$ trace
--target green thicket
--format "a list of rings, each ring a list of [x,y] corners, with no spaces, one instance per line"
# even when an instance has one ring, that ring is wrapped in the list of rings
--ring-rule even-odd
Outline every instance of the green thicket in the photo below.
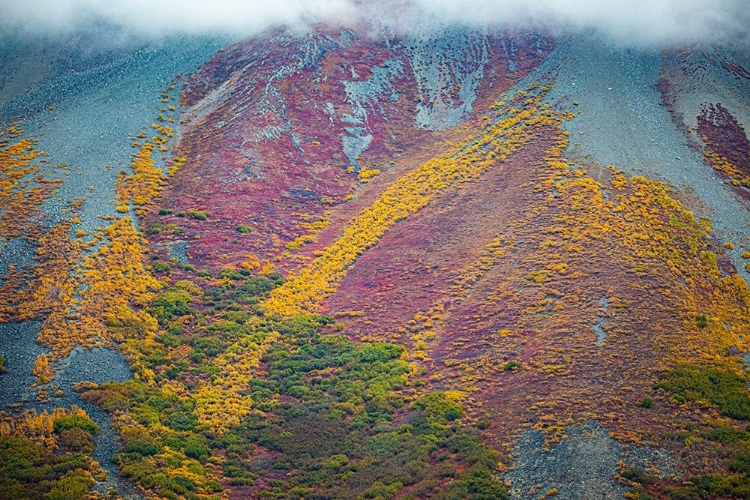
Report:
[[[389,343],[356,343],[336,333],[330,317],[307,315],[285,318],[264,314],[258,303],[284,281],[280,275],[248,276],[237,272],[199,293],[184,285],[166,290],[149,307],[164,329],[157,348],[144,353],[143,364],[155,373],[156,381],[173,379],[189,389],[217,377],[218,367],[212,362],[242,339],[261,342],[268,334],[280,335],[281,340],[270,345],[262,358],[263,371],[250,379],[244,391],[253,400],[253,411],[239,426],[219,435],[199,423],[194,400],[163,393],[158,387],[135,381],[105,384],[83,394],[85,398],[118,415],[126,415],[139,425],[119,426],[123,448],[117,459],[124,474],[158,495],[168,498],[205,498],[211,491],[220,492],[224,486],[215,480],[200,484],[182,475],[169,475],[165,469],[186,466],[199,477],[212,456],[223,456],[220,481],[226,486],[251,488],[257,498],[389,498],[506,499],[506,487],[493,476],[501,455],[481,443],[477,433],[460,424],[464,409],[441,392],[426,393],[410,403],[405,395],[410,367],[402,358],[403,348]],[[177,360],[167,355],[169,350],[187,349],[190,355]],[[157,467],[151,457],[168,455],[173,463]]]
[[[750,498],[750,426],[743,428],[727,426],[698,428],[691,432],[678,433],[671,438],[687,442],[698,439],[719,444],[720,459],[729,461],[729,474],[721,474],[717,473],[693,476],[681,484],[670,484],[660,483],[657,477],[635,468],[626,470],[622,475],[638,484],[633,492],[636,498],[643,500],[655,498],[667,498],[673,500],[688,500]]]
[[[680,484],[671,484],[664,482],[640,469],[635,468],[626,470],[622,475],[637,484],[633,492],[635,498],[646,500],[665,497],[674,500],[688,500],[750,498],[750,425],[742,426],[720,424],[716,426],[703,426],[668,436],[672,439],[684,442],[687,447],[691,442],[702,441],[713,444],[718,451],[717,459],[728,463],[728,474],[715,473],[691,476]],[[654,388],[664,390],[671,394],[671,401],[676,404],[695,402],[712,405],[723,415],[741,421],[750,420],[750,398],[748,394],[746,378],[738,372],[738,368],[731,364],[704,366],[692,364],[683,364],[664,374]]]
[[[498,454],[480,443],[475,436],[450,423],[461,416],[462,410],[459,404],[446,399],[442,393],[432,393],[420,398],[407,408],[398,391],[404,384],[408,366],[400,360],[401,348],[390,344],[354,344],[345,337],[320,334],[303,320],[284,320],[285,334],[294,334],[297,340],[294,346],[276,346],[266,355],[267,377],[254,382],[253,398],[266,413],[255,414],[231,435],[239,442],[250,442],[274,454],[274,459],[258,464],[254,462],[241,474],[242,453],[235,454],[227,465],[233,474],[244,478],[264,475],[275,469],[292,471],[290,480],[277,482],[272,490],[262,494],[268,498],[286,498],[292,493],[309,498],[346,497],[354,493],[366,498],[390,498],[405,488],[414,498],[433,497],[456,498],[503,498],[506,494],[504,487],[491,477],[499,459]],[[272,396],[278,393],[294,399],[284,403],[276,403]],[[456,473],[458,462],[469,468],[463,475]],[[328,376],[310,376],[311,371],[325,371]],[[444,491],[440,487],[447,483],[452,485]]]
[[[721,414],[735,419],[750,420],[750,397],[748,393],[746,378],[729,367],[711,367],[692,365],[685,365],[677,368],[664,376],[656,386],[673,394],[673,398],[676,402],[683,403],[687,401],[707,401],[717,406]]]
[[[87,455],[93,451],[93,437],[86,429],[94,430],[87,422],[68,422],[61,424],[59,432],[55,421],[55,431],[60,433],[59,441],[60,451],[56,454],[44,447],[22,438],[0,438],[0,497],[6,500],[76,500],[85,498],[94,482],[90,473],[91,459]]]

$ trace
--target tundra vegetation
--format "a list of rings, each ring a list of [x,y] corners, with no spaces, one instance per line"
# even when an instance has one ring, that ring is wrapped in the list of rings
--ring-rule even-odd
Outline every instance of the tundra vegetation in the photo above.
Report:
[[[122,447],[115,459],[122,472],[150,497],[204,499],[238,496],[257,498],[387,498],[500,499],[510,497],[501,473],[512,465],[511,443],[527,426],[544,433],[549,447],[565,437],[565,426],[577,422],[567,405],[577,397],[564,381],[572,380],[584,350],[538,345],[532,355],[495,359],[451,355],[470,348],[468,340],[456,340],[445,348],[442,335],[453,313],[497,264],[522,249],[529,256],[477,311],[495,303],[512,310],[518,289],[535,299],[518,313],[514,326],[494,329],[489,342],[503,342],[503,352],[526,352],[541,315],[584,310],[572,291],[567,305],[556,301],[586,275],[590,248],[608,251],[623,271],[636,276],[650,275],[649,263],[675,278],[658,292],[674,302],[655,303],[676,319],[666,326],[684,331],[682,345],[672,346],[668,334],[654,327],[648,342],[664,356],[655,367],[643,367],[631,359],[610,360],[642,381],[602,396],[602,406],[637,415],[632,424],[610,412],[612,436],[624,442],[667,445],[687,463],[703,461],[691,474],[672,477],[622,464],[618,479],[630,487],[629,498],[747,498],[750,494],[750,408],[746,373],[731,347],[747,347],[750,295],[743,279],[720,268],[722,247],[711,239],[710,227],[684,208],[665,184],[605,167],[597,177],[561,156],[569,141],[560,124],[573,116],[545,104],[546,85],[532,85],[527,90],[510,92],[450,151],[406,172],[384,188],[313,257],[284,275],[271,262],[251,255],[240,265],[200,271],[150,251],[147,238],[178,228],[151,223],[141,235],[133,219],[144,214],[181,217],[203,225],[216,222],[206,208],[194,207],[176,214],[159,206],[161,191],[190,159],[178,156],[165,171],[156,166],[155,154],[169,152],[171,107],[156,119],[154,138],[136,137],[130,171],[119,175],[110,225],[88,233],[75,231],[79,203],[69,206],[69,220],[48,228],[38,239],[35,264],[24,270],[12,269],[0,288],[2,320],[43,320],[38,340],[50,350],[37,358],[33,371],[40,389],[50,385],[57,361],[77,346],[116,345],[126,356],[135,376],[125,383],[76,384],[81,397],[110,413]],[[335,293],[354,263],[398,224],[498,168],[540,136],[548,138],[541,169],[530,169],[525,189],[549,202],[535,207],[518,225],[539,229],[526,240],[513,240],[513,231],[493,239],[451,285],[446,298],[417,313],[396,332],[399,342],[381,338],[351,339],[342,322],[324,314],[323,302]],[[80,498],[88,493],[103,473],[91,456],[98,427],[81,409],[0,414],[0,488],[8,498]],[[567,392],[551,397],[528,393],[538,399],[499,418],[479,402],[478,385],[490,386],[481,373],[490,373],[498,384],[559,381]],[[6,180],[29,168],[31,142],[9,142],[0,142],[10,161]],[[311,221],[285,247],[291,253],[312,242],[329,224],[328,215]],[[611,310],[625,315],[633,297],[610,297]],[[359,182],[372,186],[384,178],[375,169],[359,171]],[[449,352],[442,358],[448,377],[437,373],[431,359],[440,348]],[[664,417],[654,436],[644,425],[659,410]],[[252,237],[252,226],[229,221],[238,237]],[[26,189],[35,200],[38,181],[29,187],[7,180],[11,192]],[[573,347],[583,333],[558,330]],[[613,343],[627,334],[612,330]],[[161,96],[169,104],[173,87]]]
[[[12,416],[7,413],[0,413],[0,485],[3,497],[10,500],[23,499],[74,499],[86,497],[95,483],[106,479],[106,474],[91,457],[94,449],[94,437],[99,431],[98,425],[80,408],[73,407],[68,409],[56,408],[50,412],[38,412],[31,410]]]

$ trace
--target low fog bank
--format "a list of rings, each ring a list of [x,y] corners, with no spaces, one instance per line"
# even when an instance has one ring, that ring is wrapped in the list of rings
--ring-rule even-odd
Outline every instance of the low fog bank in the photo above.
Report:
[[[746,0],[434,0],[412,0],[408,2],[389,0],[278,0],[271,1],[213,0],[163,0],[156,2],[141,0],[122,0],[115,2],[96,0],[0,0],[3,4],[0,20],[0,34],[49,37],[66,36],[88,30],[95,26],[111,26],[118,37],[151,39],[175,34],[249,36],[274,26],[324,23],[334,25],[392,26],[403,29],[414,23],[431,23],[437,26],[456,23],[481,28],[537,28],[557,33],[580,30],[600,32],[618,44],[635,47],[662,47],[695,43],[713,43],[749,46],[750,9]]]

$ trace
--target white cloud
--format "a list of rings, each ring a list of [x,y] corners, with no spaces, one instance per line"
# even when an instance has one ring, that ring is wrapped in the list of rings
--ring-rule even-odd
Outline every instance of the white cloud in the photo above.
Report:
[[[750,22],[750,5],[747,0],[456,0],[444,1],[416,0],[423,7],[432,11],[439,17],[471,24],[507,23],[521,25],[537,25],[557,30],[572,29],[596,29],[623,43],[635,45],[687,43],[703,41],[715,42],[737,41],[737,37],[746,37]]]
[[[307,22],[345,22],[354,19],[357,11],[351,0],[144,0],[28,0],[21,2],[13,0],[0,0],[0,30],[6,32],[50,34],[65,33],[87,28],[93,23],[104,22],[119,26],[136,35],[157,36],[178,33],[211,33],[252,34],[273,25]]]
[[[701,41],[722,42],[747,39],[750,22],[750,7],[747,0],[411,0],[412,4],[420,13],[403,6],[406,2],[366,0],[96,0],[0,0],[0,32],[48,34],[67,33],[85,28],[95,23],[109,22],[133,34],[151,36],[179,33],[226,33],[236,35],[249,35],[273,25],[322,22],[352,23],[358,20],[371,21],[373,16],[387,23],[396,23],[399,17],[433,16],[442,21],[484,26],[536,26],[556,31],[571,29],[596,29],[622,43],[633,45],[653,44],[658,45],[688,43]]]

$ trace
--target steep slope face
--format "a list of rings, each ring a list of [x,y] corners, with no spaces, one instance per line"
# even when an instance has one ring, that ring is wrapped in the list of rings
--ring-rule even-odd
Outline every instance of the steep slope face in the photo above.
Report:
[[[746,130],[750,123],[746,104],[750,86],[750,77],[744,69],[748,65],[747,54],[731,51],[723,52],[707,49],[688,53],[673,52],[666,57],[660,86],[665,104],[676,122],[683,127],[690,144],[700,150],[710,165],[719,172],[718,177],[732,185],[734,193],[743,198],[747,207],[748,191],[748,164],[750,153]]]
[[[721,103],[739,118],[738,125],[746,124],[748,79],[730,69],[736,64],[746,64],[739,53],[708,48],[687,49],[682,58],[679,54],[618,49],[605,43],[586,43],[578,38],[559,42],[559,49],[541,70],[556,72],[560,83],[553,93],[566,105],[582,112],[581,116],[567,124],[576,157],[590,155],[603,165],[612,164],[633,174],[641,174],[673,184],[687,197],[693,198],[689,205],[699,216],[710,217],[722,241],[730,241],[738,249],[727,252],[738,271],[746,279],[741,247],[745,243],[748,227],[746,189],[733,189],[725,183],[726,178],[713,172],[702,153],[705,147],[698,121],[715,103]],[[718,155],[726,155],[735,147],[726,145]]]
[[[41,320],[39,339],[57,350],[38,359],[34,370],[40,390],[49,387],[55,360],[80,345],[115,344],[127,356],[135,381],[77,385],[83,399],[108,411],[124,448],[117,465],[147,496],[210,498],[550,498],[742,498],[748,496],[750,399],[743,359],[750,351],[750,295],[747,278],[747,64],[741,53],[709,48],[672,52],[629,50],[595,39],[424,26],[399,34],[346,29],[280,30],[225,47],[184,80],[162,81],[150,131],[133,136],[129,171],[109,174],[108,209],[98,214],[78,205],[41,243],[28,274],[9,272],[1,290],[16,309]],[[29,435],[39,417],[27,414],[25,421],[3,416],[0,437]],[[72,238],[77,211],[107,217],[109,225]],[[64,450],[66,441],[49,429],[37,435]],[[42,309],[30,297],[53,297]]]
[[[376,173],[393,176],[435,155],[434,144],[450,136],[458,122],[482,114],[495,97],[542,60],[553,45],[547,36],[529,34],[491,35],[454,29],[425,39],[418,33],[406,39],[377,38],[353,31],[292,33],[281,32],[233,46],[223,51],[188,80],[183,96],[185,109],[178,152],[189,160],[175,175],[159,203],[176,213],[198,208],[212,213],[206,222],[182,221],[191,248],[188,253],[197,265],[216,265],[223,254],[224,264],[238,264],[250,252],[261,260],[280,256],[287,245],[306,233],[305,224],[325,224],[328,215],[356,196],[366,196],[360,186]],[[237,224],[251,226],[253,233],[239,238],[242,244],[231,243],[238,239]],[[202,235],[200,241],[189,241],[196,234]]]
[[[407,348],[412,369],[427,390],[461,390],[470,397],[473,417],[490,421],[484,435],[499,449],[515,446],[522,431],[540,433],[547,449],[570,434],[584,447],[592,420],[610,433],[592,432],[604,447],[601,470],[582,469],[570,477],[570,465],[554,466],[528,446],[519,448],[515,495],[541,495],[554,487],[567,498],[621,495],[624,488],[613,479],[621,465],[695,474],[716,472],[727,464],[694,461],[720,445],[686,454],[666,435],[705,423],[692,407],[675,406],[667,393],[652,390],[666,370],[733,351],[744,353],[748,314],[742,253],[748,220],[742,186],[722,183],[679,121],[671,100],[703,100],[693,126],[710,147],[723,151],[741,170],[746,135],[734,115],[710,101],[730,102],[740,118],[746,107],[726,85],[713,91],[670,74],[673,56],[647,51],[629,51],[574,37],[563,39],[545,61],[548,43],[542,37],[454,33],[421,41],[421,51],[410,38],[377,45],[345,31],[339,34],[276,35],[275,42],[288,53],[269,55],[253,41],[226,51],[192,77],[184,98],[188,111],[179,150],[188,158],[160,203],[169,211],[209,210],[208,220],[186,223],[190,262],[212,265],[219,253],[225,267],[288,271],[287,283],[273,292],[263,307],[283,315],[314,311],[334,316],[350,339],[394,343]],[[534,121],[545,101],[573,110],[565,119]],[[741,64],[727,62],[706,69],[734,84]],[[504,92],[535,63],[543,64],[520,84],[520,93]],[[718,370],[735,370],[740,358],[728,356]],[[157,247],[173,243],[161,234],[152,238]],[[462,165],[462,179],[452,178],[452,164]],[[267,69],[271,57],[292,63]],[[237,231],[239,223],[254,229],[250,236]],[[519,112],[527,112],[519,123],[505,123]],[[688,207],[713,220],[697,220]],[[466,120],[464,127],[452,128],[458,117]],[[590,474],[595,480],[575,483]]]
[[[84,253],[91,253],[87,243],[97,246],[93,233],[103,234],[101,229],[117,213],[112,203],[118,171],[129,168],[132,137],[151,125],[159,108],[159,94],[179,74],[193,71],[226,42],[213,39],[171,39],[149,44],[145,42],[117,43],[118,31],[105,29],[63,40],[35,40],[7,34],[2,37],[3,52],[0,56],[0,101],[2,189],[0,251],[1,284],[0,289],[0,366],[0,410],[16,412],[16,420],[3,413],[3,437],[11,426],[21,435],[35,435],[48,451],[57,449],[58,436],[52,433],[52,418],[44,417],[70,405],[82,406],[97,423],[96,449],[89,454],[105,471],[95,489],[117,488],[123,496],[138,495],[135,487],[120,476],[112,457],[119,450],[117,436],[105,411],[82,401],[72,386],[81,381],[124,381],[133,377],[128,364],[103,328],[80,335],[87,328],[73,310],[70,293]],[[44,472],[40,464],[38,476],[30,476],[32,495]],[[39,462],[61,460],[46,451]],[[104,347],[84,351],[78,345]],[[60,477],[69,470],[61,466]],[[35,414],[30,419],[22,410]],[[87,288],[91,283],[77,283]]]

